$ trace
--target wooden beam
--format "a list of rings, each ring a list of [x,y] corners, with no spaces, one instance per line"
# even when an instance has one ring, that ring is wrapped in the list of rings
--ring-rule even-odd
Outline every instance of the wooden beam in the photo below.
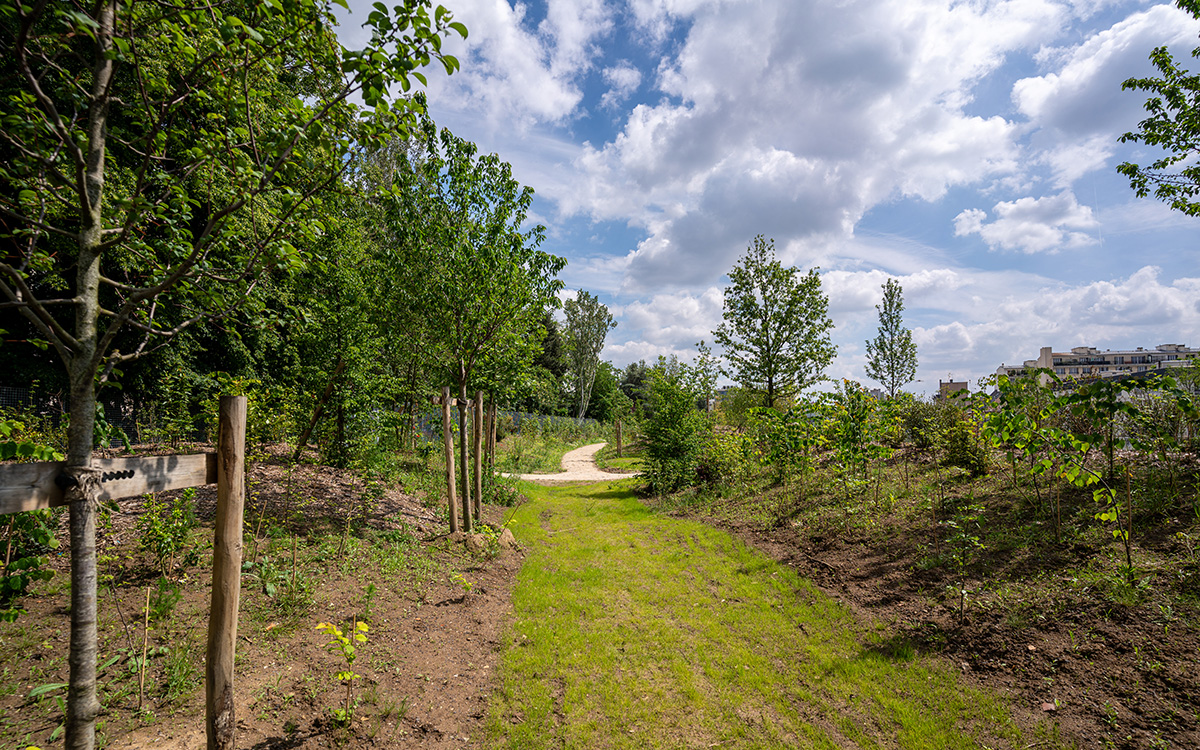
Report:
[[[92,466],[101,472],[97,500],[111,500],[158,492],[215,483],[217,479],[216,453],[199,454],[93,459]],[[66,504],[63,490],[54,482],[66,466],[65,462],[0,463],[0,514],[62,506]]]

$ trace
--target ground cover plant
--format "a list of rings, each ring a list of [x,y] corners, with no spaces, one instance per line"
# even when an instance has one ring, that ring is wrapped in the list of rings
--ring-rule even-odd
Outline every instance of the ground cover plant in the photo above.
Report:
[[[608,437],[609,427],[590,420],[586,421],[566,419],[525,419],[520,426],[506,425],[504,430],[507,434],[498,442],[495,468],[499,471],[509,473],[555,473],[561,471],[562,456],[571,450],[587,445],[605,441]]]
[[[461,746],[460,738],[478,731],[505,621],[503,615],[519,557],[494,545],[473,554],[444,536],[446,521],[437,484],[441,469],[415,454],[396,455],[391,481],[380,484],[375,475],[290,461],[289,446],[265,444],[248,469],[243,582],[235,690],[239,746],[271,747]],[[126,500],[103,513],[100,525],[99,690],[98,746],[195,748],[204,744],[203,679],[215,487]],[[66,684],[66,551],[44,550],[46,580],[36,580],[16,602],[21,609],[14,621],[0,624],[0,747],[62,747]],[[500,528],[508,509],[486,507],[484,518]],[[337,640],[336,629],[355,650],[325,649],[326,642]],[[472,593],[464,598],[458,579],[471,581]],[[47,511],[56,526],[63,512]]]
[[[939,747],[1022,746],[1037,736],[1047,746],[1055,746],[1051,735],[1022,737],[1003,700],[965,685],[956,671],[920,658],[885,627],[861,627],[852,613],[796,574],[711,526],[653,511],[635,497],[631,480],[562,488],[530,488],[531,502],[518,509],[514,521],[530,551],[513,594],[514,618],[488,723],[489,746],[521,748],[556,747]]]
[[[999,381],[992,395],[936,402],[860,399],[851,385],[774,410],[751,410],[744,429],[731,428],[720,408],[707,429],[737,448],[722,454],[738,461],[737,468],[664,497],[647,486],[652,505],[721,526],[798,570],[869,621],[880,622],[919,653],[941,654],[974,683],[1002,688],[1016,697],[1014,716],[1024,726],[1049,720],[1063,738],[1081,747],[1194,747],[1200,740],[1200,615],[1196,549],[1200,527],[1194,398],[1185,369],[1180,379],[1127,383],[1058,383],[1051,377]],[[699,454],[697,466],[709,460],[710,447]]]

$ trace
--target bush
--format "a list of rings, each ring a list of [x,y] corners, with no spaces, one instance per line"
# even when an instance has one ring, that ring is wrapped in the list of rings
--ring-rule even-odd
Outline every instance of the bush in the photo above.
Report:
[[[960,415],[941,436],[942,447],[945,452],[943,463],[949,466],[954,466],[965,469],[974,476],[988,473],[988,451],[983,442],[978,439],[975,427],[964,415]]]
[[[922,451],[939,446],[941,436],[952,430],[962,411],[955,405],[945,402],[932,402],[913,399],[901,413],[904,432],[909,442]]]
[[[648,417],[644,426],[646,445],[646,477],[649,489],[658,494],[672,492],[695,483],[697,464],[701,452],[707,419],[696,409],[694,396],[680,385],[677,378],[654,372],[650,398],[653,408],[652,416]]]
[[[743,435],[736,433],[711,433],[702,440],[700,451],[696,461],[695,472],[696,480],[704,484],[726,486],[730,485],[743,475],[747,464],[746,449],[747,443]]]

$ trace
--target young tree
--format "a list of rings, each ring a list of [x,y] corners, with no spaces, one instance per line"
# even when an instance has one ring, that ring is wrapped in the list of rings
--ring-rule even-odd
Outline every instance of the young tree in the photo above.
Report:
[[[584,418],[588,406],[601,350],[608,332],[617,325],[606,307],[597,298],[586,291],[580,290],[576,298],[565,301],[564,310],[566,317],[565,338],[571,373],[574,380],[578,406],[577,419]]]
[[[901,387],[914,379],[917,366],[917,351],[912,339],[911,330],[903,327],[902,312],[904,308],[901,285],[890,277],[882,287],[884,291],[882,305],[876,305],[879,317],[878,335],[875,340],[866,342],[867,357],[866,372],[867,376],[881,383],[888,392],[889,398],[894,398]]]
[[[688,368],[688,374],[689,386],[703,402],[704,411],[709,412],[715,392],[715,388],[719,373],[719,366],[718,361],[705,341],[701,340],[697,345],[697,356],[693,365]]]
[[[1153,49],[1150,59],[1162,77],[1131,78],[1123,82],[1122,89],[1147,91],[1153,94],[1144,106],[1150,116],[1139,123],[1139,131],[1125,133],[1119,141],[1141,143],[1163,149],[1168,154],[1145,167],[1129,162],[1117,166],[1119,172],[1129,178],[1132,188],[1139,197],[1147,197],[1153,183],[1155,197],[1170,204],[1172,208],[1191,216],[1200,216],[1200,163],[1196,159],[1200,142],[1200,75],[1191,73],[1177,64],[1166,47]],[[1200,20],[1200,0],[1177,0],[1176,5]],[[1192,58],[1200,58],[1200,46],[1191,52]],[[1167,171],[1181,164],[1177,172]]]
[[[400,245],[395,257],[397,278],[409,316],[425,320],[426,345],[443,373],[454,383],[460,400],[467,401],[469,385],[484,388],[494,384],[474,380],[482,371],[513,374],[523,371],[540,349],[541,338],[529,336],[547,309],[558,305],[557,294],[563,283],[556,278],[567,261],[537,249],[544,238],[544,226],[524,228],[534,191],[513,179],[511,166],[494,154],[479,156],[476,145],[441,129],[424,113],[417,132],[420,148],[402,156],[393,191],[395,202],[389,214],[392,235]],[[460,445],[463,485],[467,488],[465,440]],[[460,435],[466,435],[465,412],[460,406]],[[468,532],[472,524],[464,502],[464,524]],[[489,360],[494,366],[478,369]]]
[[[767,241],[759,234],[739,263],[728,273],[732,284],[724,290],[724,321],[714,333],[715,340],[724,348],[729,367],[721,372],[739,381],[744,387],[762,392],[765,405],[772,408],[778,399],[788,397],[824,379],[823,372],[837,353],[828,332],[834,327],[828,316],[828,298],[823,294],[817,268],[801,275],[797,268],[784,268],[775,257],[774,240]]]
[[[228,316],[239,306],[254,302],[257,281],[270,270],[298,268],[322,230],[320,198],[340,182],[355,148],[409,121],[409,105],[385,107],[389,85],[424,79],[418,69],[436,58],[451,72],[459,63],[439,52],[442,35],[467,30],[427,0],[408,2],[393,14],[376,8],[367,20],[374,32],[372,47],[353,53],[336,44],[326,3],[315,0],[282,0],[268,3],[165,0],[46,1],[0,5],[0,44],[9,63],[0,75],[0,241],[0,303],[21,313],[58,355],[68,373],[70,400],[67,467],[61,482],[68,489],[72,559],[70,671],[66,726],[67,748],[91,748],[99,705],[96,696],[96,593],[94,493],[99,479],[91,466],[96,386],[121,366],[202,319]],[[356,95],[377,112],[366,120],[349,98]]]

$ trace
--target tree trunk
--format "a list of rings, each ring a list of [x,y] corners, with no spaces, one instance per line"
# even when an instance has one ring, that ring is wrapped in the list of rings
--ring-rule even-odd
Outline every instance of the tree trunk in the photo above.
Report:
[[[454,455],[450,413],[451,391],[448,385],[442,388],[442,398],[441,402],[444,444],[444,453],[446,468],[448,513],[451,534],[459,531],[456,496]]]
[[[99,314],[100,253],[103,225],[103,203],[109,86],[114,69],[110,54],[116,18],[116,2],[110,0],[100,10],[97,27],[85,161],[81,176],[79,252],[76,275],[75,343],[66,362],[70,382],[71,396],[67,462],[62,481],[69,504],[71,548],[71,624],[69,654],[69,682],[65,728],[66,750],[92,750],[95,738],[95,722],[100,708],[96,693],[97,629],[97,581],[95,536],[96,528],[95,511],[98,476],[91,466],[95,412],[95,389],[98,360],[97,322]]]
[[[483,431],[483,415],[484,403],[482,391],[477,391],[474,403],[473,424],[473,447],[474,499],[475,519],[481,523],[482,517],[482,453]]]
[[[335,370],[332,375],[316,406],[313,416],[308,426],[301,435],[292,458],[292,463],[298,463],[302,457],[303,451],[312,432],[321,417],[325,405],[332,394],[345,364],[344,358],[339,357]]]
[[[460,382],[459,389],[459,442],[460,470],[462,493],[463,530],[469,533],[473,531],[472,514],[472,504],[468,464],[469,453],[467,443],[469,433],[466,422],[467,402],[467,394],[465,382]]]
[[[488,472],[494,471],[495,459],[496,437],[496,424],[497,410],[495,402],[493,400],[488,406],[486,431],[487,435],[487,448],[486,452],[487,456]]]

